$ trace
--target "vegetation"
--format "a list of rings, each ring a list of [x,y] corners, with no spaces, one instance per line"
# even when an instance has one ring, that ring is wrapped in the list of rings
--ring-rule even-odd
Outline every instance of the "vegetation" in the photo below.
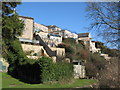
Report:
[[[27,58],[23,51],[22,52],[22,48],[18,39],[15,40],[10,42],[11,43],[7,46],[9,46],[8,50],[9,48],[9,52],[7,56],[8,57],[6,57],[9,62],[8,74],[12,75],[14,77],[19,79],[24,82],[29,83],[41,83],[51,81],[58,81],[62,79],[65,79],[72,78],[73,72],[73,68],[71,64],[63,62],[59,63],[53,63],[53,60],[47,57],[40,58],[36,60],[34,60]]]
[[[7,59],[8,57],[12,59],[11,60],[15,61],[14,60],[13,58],[15,57],[16,58],[18,57],[14,55],[15,56],[11,57],[9,57],[13,55],[11,54],[17,53],[17,49],[15,53],[14,51],[12,53],[12,48],[13,50],[16,48],[13,48],[16,47],[15,45],[14,47],[12,46],[12,42],[13,44],[15,39],[16,39],[16,37],[21,35],[22,33],[22,29],[23,31],[24,25],[23,23],[20,19],[19,21],[18,14],[14,12],[14,8],[17,7],[18,4],[19,6],[20,2],[2,2],[2,45],[3,51],[2,55],[3,54],[2,56],[10,63],[12,63],[12,61],[9,61],[10,59],[9,60]]]
[[[99,73],[101,75],[99,75],[100,77],[98,78],[100,82],[99,81],[99,86],[97,87],[102,88],[119,88],[120,86],[119,84],[118,86],[119,81],[117,77],[119,77],[118,70],[118,62],[120,58],[119,59],[120,54],[120,50],[116,50],[119,49],[119,45],[118,45],[120,41],[119,37],[120,33],[119,34],[120,28],[118,25],[120,23],[120,19],[118,18],[120,10],[119,9],[120,5],[119,2],[91,2],[93,3],[88,3],[87,12],[88,12],[87,16],[92,19],[93,22],[91,23],[90,27],[92,30],[96,30],[99,35],[103,37],[105,42],[108,44],[108,43],[111,44],[112,48],[113,47],[118,49],[110,49],[103,45],[103,43],[99,43],[98,42],[97,47],[101,48],[102,52],[102,53],[106,53],[107,54],[111,57],[112,57],[110,61],[109,59],[109,62],[105,63],[106,64],[104,69]]]
[[[90,53],[89,56],[89,58],[87,59],[85,64],[86,68],[86,73],[87,77],[92,78],[98,78],[98,77],[100,73],[105,67],[106,63],[107,63],[106,60],[97,53]]]
[[[66,57],[72,59],[70,60],[77,59],[81,59],[79,52],[84,49],[84,45],[80,43],[77,44],[75,40],[71,38],[64,38],[63,41],[63,43],[58,45],[58,47],[65,48]],[[82,55],[81,54],[81,56],[82,56]]]
[[[2,85],[3,89],[6,88],[70,88],[81,87],[89,85],[98,82],[95,80],[91,80],[83,79],[73,80],[70,82],[69,83],[65,81],[57,82],[50,83],[49,81],[49,83],[39,84],[29,84],[19,81],[19,80],[12,77],[6,73],[2,73]]]
[[[24,27],[24,25],[20,19],[19,21],[18,15],[14,13],[14,9],[19,3],[15,2],[15,3],[4,2],[3,5],[3,25],[2,29],[3,33],[2,32],[3,40],[3,46],[4,50],[3,53],[3,57],[8,61],[9,65],[8,70],[8,74],[14,77],[15,78],[19,79],[21,81],[28,83],[42,83],[50,81],[58,81],[63,79],[65,80],[72,77],[73,73],[73,68],[71,64],[67,63],[58,63],[54,64],[50,58],[44,57],[37,60],[35,60],[27,58],[25,54],[22,49],[21,44],[19,41],[19,39],[17,37],[22,34],[22,31]],[[29,55],[32,52],[28,52]],[[37,55],[35,54],[34,54],[35,56]]]
[[[96,47],[101,49],[101,52],[107,54],[111,57],[118,57],[120,55],[120,51],[116,49],[111,49],[104,45],[105,44],[101,42],[97,42],[96,45]]]
[[[62,80],[66,80],[72,78],[73,78],[73,68],[72,64],[67,63],[63,62],[59,63],[61,62],[53,63],[52,59],[45,57],[42,58],[41,57],[39,61],[36,62],[38,63],[40,67],[40,71],[41,73],[40,74],[41,78],[41,82],[56,81]]]
[[[87,13],[87,17],[90,19],[92,19],[92,22],[90,26],[89,30],[93,30],[98,32],[95,34],[98,34],[103,37],[104,40],[108,43],[114,46],[114,47],[116,46],[117,48],[119,41],[120,43],[119,37],[120,33],[117,33],[120,31],[120,27],[118,27],[119,22],[120,24],[120,19],[118,18],[120,10],[119,9],[120,5],[119,2],[89,2],[91,3],[86,3],[88,4],[86,9]]]
[[[79,43],[76,43],[74,39],[70,39],[68,38],[63,40],[63,44],[59,45],[60,47],[64,47],[66,51],[66,52],[67,55],[65,56],[69,56],[73,61],[73,59],[80,60],[84,61],[85,62],[86,70],[86,76],[89,78],[97,78],[100,73],[105,67],[106,62],[104,58],[99,55],[101,54],[97,53],[91,53],[85,46],[81,40]]]
[[[108,64],[107,62],[105,67],[106,68],[102,70],[100,74],[98,79],[99,81],[99,88],[120,88],[119,79],[119,71],[118,73],[119,69],[119,63],[118,65],[119,60],[118,62],[119,58],[115,58],[117,57],[110,59]]]

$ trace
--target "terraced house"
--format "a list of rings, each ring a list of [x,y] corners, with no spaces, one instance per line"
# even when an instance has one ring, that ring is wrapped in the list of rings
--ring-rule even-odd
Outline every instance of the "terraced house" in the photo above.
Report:
[[[24,28],[22,36],[18,37],[21,43],[23,49],[28,58],[35,59],[43,57],[41,56],[46,56],[52,58],[54,63],[55,61],[56,63],[57,58],[62,57],[62,58],[65,57],[65,48],[58,48],[58,45],[62,43],[62,39],[65,38],[72,38],[78,42],[82,41],[84,45],[86,45],[89,49],[90,51],[94,53],[95,52],[99,52],[99,49],[96,48],[95,45],[96,42],[91,41],[92,37],[91,37],[90,33],[79,33],[81,34],[72,33],[71,31],[67,30],[63,30],[57,26],[55,25],[50,25],[48,26],[34,22],[34,18],[30,17],[23,16],[19,16],[19,20],[20,19],[22,20],[24,24]],[[84,78],[85,76],[85,66],[81,64],[82,63],[77,61],[79,60],[73,60],[74,66],[74,72],[75,78]],[[3,68],[6,64],[7,68],[9,65],[5,63],[3,64]],[[2,61],[3,63],[3,60]]]
[[[65,55],[65,49],[63,48],[57,48],[56,45],[62,42],[61,36],[59,41],[59,37],[58,36],[54,36],[54,37],[48,33],[48,27],[44,25],[36,23],[35,21],[34,23],[34,19],[30,17],[20,16],[19,18],[23,20],[25,25],[24,29],[23,34],[20,38],[19,36],[19,40],[22,42],[22,46],[23,50],[27,53],[31,53],[28,55],[26,55],[30,58],[35,58],[33,59],[38,58],[43,56],[47,56],[53,58],[54,62],[56,61],[56,57],[60,57],[58,56],[64,57]]]

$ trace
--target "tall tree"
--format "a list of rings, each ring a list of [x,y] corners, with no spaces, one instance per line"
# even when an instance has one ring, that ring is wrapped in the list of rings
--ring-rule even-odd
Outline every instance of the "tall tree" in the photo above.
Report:
[[[15,7],[16,9],[17,5],[22,4],[19,2],[2,2],[2,36],[4,40],[5,38],[8,39],[13,39],[13,38],[22,34],[23,27],[24,25],[21,20],[20,21],[18,15],[15,11]]]
[[[14,50],[13,52],[13,48],[15,48],[12,44],[12,43],[16,38],[22,34],[22,29],[23,31],[24,25],[23,23],[20,19],[19,21],[19,17],[18,15],[15,11],[15,9],[17,6],[18,5],[22,3],[19,2],[2,2],[2,54],[4,58],[6,58],[7,61],[8,59],[7,57],[11,54],[13,54],[14,56],[15,52]]]
[[[90,2],[92,3],[87,3],[87,6],[86,11],[88,12],[87,16],[89,17],[87,18],[90,18],[92,22],[90,26],[90,29],[95,30],[96,30],[99,35],[102,36],[103,36],[104,40],[106,39],[106,43],[114,44],[114,45],[118,46],[118,44],[120,40],[119,38],[120,34],[120,29],[119,25],[120,21],[119,15],[120,11],[120,4],[117,2]]]

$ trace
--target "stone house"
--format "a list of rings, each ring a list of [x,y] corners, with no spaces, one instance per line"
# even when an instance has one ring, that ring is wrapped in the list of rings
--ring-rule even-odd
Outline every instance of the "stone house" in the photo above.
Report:
[[[61,36],[62,35],[61,31],[62,29],[55,25],[51,25],[47,26],[48,28],[48,33],[54,35]]]
[[[39,23],[34,22],[34,29],[35,31],[39,31],[48,33],[48,27],[42,24],[37,24]]]
[[[75,33],[72,33],[72,38],[77,39],[78,37],[79,36]]]
[[[62,37],[65,38],[73,38],[73,37],[72,33],[68,30],[64,30],[60,31],[62,32]]]
[[[25,39],[32,40],[33,38],[33,34],[34,30],[33,32],[34,28],[34,18],[30,17],[23,16],[19,16],[19,19],[23,21],[25,25],[24,28],[22,36],[18,38],[24,38]]]
[[[81,33],[79,34],[78,35],[78,40],[77,38],[76,42],[83,41],[84,45],[86,45],[89,49],[91,52],[95,53],[96,52],[100,52],[100,49],[95,47],[97,46],[95,44],[97,43],[94,41],[92,41],[92,38],[90,33]]]
[[[62,43],[62,37],[58,35],[48,34],[50,35],[49,38],[51,41],[52,39],[56,46],[57,45],[59,44]]]
[[[98,52],[101,53],[101,49],[96,47],[96,41],[91,41],[90,46],[90,52],[91,50],[94,54],[94,52]]]
[[[47,26],[48,28],[48,32],[51,33],[55,31],[61,31],[62,29],[55,25],[51,25]]]

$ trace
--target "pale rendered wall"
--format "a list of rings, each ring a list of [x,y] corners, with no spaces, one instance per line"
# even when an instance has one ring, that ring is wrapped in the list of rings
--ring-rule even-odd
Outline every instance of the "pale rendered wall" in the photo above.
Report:
[[[72,37],[75,39],[78,38],[78,35],[74,33],[72,33]]]
[[[57,56],[62,57],[66,56],[65,55],[65,49],[63,48],[57,48],[51,47],[50,48],[52,51],[56,51],[57,55]]]
[[[98,52],[98,51],[95,46],[95,42],[90,42],[90,52],[91,50],[94,54],[94,52]]]
[[[38,32],[40,33],[35,33],[37,34],[43,39],[44,38],[48,38],[48,33],[44,32]]]
[[[72,38],[72,33],[70,31],[66,30],[62,31],[63,35],[62,33],[63,36],[61,37],[68,38]]]
[[[34,20],[29,18],[19,17],[20,21],[22,19],[23,20],[25,25],[24,28],[22,36],[18,38],[23,38],[32,40],[33,38],[33,28]]]
[[[79,65],[73,65],[74,67],[74,78],[85,78],[85,66]]]
[[[0,58],[0,60],[5,67],[6,65],[6,69],[5,72],[9,71],[8,70],[9,64],[4,58]]]
[[[48,27],[45,26],[41,24],[39,24],[35,22],[34,25],[35,28],[42,30],[45,32],[48,32]]]
[[[58,44],[62,43],[62,37],[50,36],[50,39],[53,40],[54,43]]]

